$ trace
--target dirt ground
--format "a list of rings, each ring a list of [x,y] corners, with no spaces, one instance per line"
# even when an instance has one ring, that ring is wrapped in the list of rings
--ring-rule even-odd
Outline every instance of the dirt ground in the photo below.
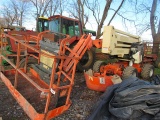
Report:
[[[88,89],[86,86],[85,81],[83,74],[84,73],[76,73],[75,80],[75,84],[72,91],[71,96],[72,104],[70,108],[66,112],[59,116],[53,119],[54,120],[83,120],[87,119],[91,112],[95,104],[102,93],[93,91]],[[16,101],[12,96],[7,88],[1,80],[0,81],[0,118],[1,116],[3,120],[30,120],[28,116],[24,113],[22,109]]]

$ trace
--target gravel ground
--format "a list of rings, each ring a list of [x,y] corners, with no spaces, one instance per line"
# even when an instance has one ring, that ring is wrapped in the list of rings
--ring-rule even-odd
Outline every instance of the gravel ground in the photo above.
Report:
[[[86,86],[85,81],[83,74],[84,73],[76,73],[75,80],[75,84],[72,91],[71,96],[72,104],[71,106],[66,112],[55,118],[52,120],[83,120],[87,119],[91,112],[94,105],[97,101],[99,97],[102,93],[93,91],[88,89]],[[5,85],[0,80],[0,118],[1,116],[3,120],[30,120],[26,114],[24,113],[22,109],[15,100],[9,92]]]

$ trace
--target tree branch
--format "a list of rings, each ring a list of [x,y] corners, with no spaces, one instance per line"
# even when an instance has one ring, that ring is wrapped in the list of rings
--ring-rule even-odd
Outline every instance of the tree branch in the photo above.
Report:
[[[111,19],[110,20],[108,24],[109,26],[110,24],[117,13],[122,6],[125,0],[122,0],[121,3],[118,8],[115,12]]]

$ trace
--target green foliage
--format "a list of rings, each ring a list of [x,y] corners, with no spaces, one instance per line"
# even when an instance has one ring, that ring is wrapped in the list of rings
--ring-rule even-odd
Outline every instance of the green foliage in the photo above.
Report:
[[[160,74],[160,68],[155,68],[154,74],[156,75]]]

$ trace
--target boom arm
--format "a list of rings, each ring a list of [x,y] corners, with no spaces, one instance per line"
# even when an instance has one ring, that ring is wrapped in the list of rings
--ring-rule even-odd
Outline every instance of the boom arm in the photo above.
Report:
[[[102,47],[102,53],[106,53],[112,55],[118,55],[116,56],[121,57],[123,58],[125,54],[129,54],[132,42],[133,43],[141,42],[140,41],[140,37],[138,36],[132,35],[122,31],[116,29],[112,26],[105,26],[103,32]]]

